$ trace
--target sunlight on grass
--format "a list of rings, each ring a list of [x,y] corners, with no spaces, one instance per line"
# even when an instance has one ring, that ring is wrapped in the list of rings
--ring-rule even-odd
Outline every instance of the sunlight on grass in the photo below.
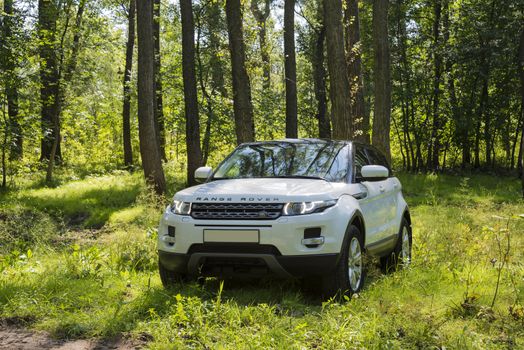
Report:
[[[108,222],[111,224],[128,224],[139,223],[144,214],[146,208],[143,206],[134,206],[136,207],[127,208],[114,212],[109,216]]]

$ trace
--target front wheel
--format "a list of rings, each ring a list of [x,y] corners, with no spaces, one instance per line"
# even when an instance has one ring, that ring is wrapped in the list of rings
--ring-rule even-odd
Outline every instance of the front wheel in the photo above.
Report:
[[[386,272],[395,271],[401,268],[406,268],[411,264],[412,244],[412,233],[411,228],[409,224],[405,218],[403,218],[401,224],[399,235],[396,246],[391,254],[380,259],[382,271]]]
[[[159,260],[159,272],[162,284],[166,289],[172,288],[178,283],[179,283],[183,282],[186,278],[186,276],[167,269],[163,266],[161,262]]]
[[[358,292],[363,288],[365,277],[364,254],[364,247],[363,236],[359,229],[355,226],[351,225],[348,230],[345,240],[343,244],[341,254],[335,270],[329,275],[324,277],[323,282],[324,296],[331,297],[339,294],[349,296]]]

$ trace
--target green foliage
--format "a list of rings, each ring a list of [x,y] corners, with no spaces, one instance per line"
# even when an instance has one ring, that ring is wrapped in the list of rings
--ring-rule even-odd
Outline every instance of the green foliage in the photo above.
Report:
[[[8,253],[16,249],[17,253],[13,255],[19,255],[36,245],[49,243],[50,240],[57,237],[62,230],[62,224],[54,220],[46,213],[38,210],[25,207],[16,202],[9,206],[4,206],[0,207],[0,254]]]

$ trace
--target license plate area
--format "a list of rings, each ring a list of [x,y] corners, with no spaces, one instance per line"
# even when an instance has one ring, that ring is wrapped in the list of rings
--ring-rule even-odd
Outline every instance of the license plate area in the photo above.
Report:
[[[209,243],[223,242],[236,243],[259,243],[259,230],[248,230],[226,229],[219,229],[221,230],[213,229],[205,229],[203,233],[204,242]]]

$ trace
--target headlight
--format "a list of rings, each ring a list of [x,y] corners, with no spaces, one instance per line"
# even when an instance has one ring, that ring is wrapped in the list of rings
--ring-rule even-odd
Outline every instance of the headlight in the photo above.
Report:
[[[285,204],[283,210],[283,215],[289,216],[296,215],[301,215],[321,212],[330,207],[334,206],[337,202],[337,200],[324,200],[326,201],[303,202],[294,202]]]
[[[191,211],[191,203],[189,202],[185,202],[174,200],[172,204],[171,205],[171,210],[174,214],[183,215],[189,215]]]

